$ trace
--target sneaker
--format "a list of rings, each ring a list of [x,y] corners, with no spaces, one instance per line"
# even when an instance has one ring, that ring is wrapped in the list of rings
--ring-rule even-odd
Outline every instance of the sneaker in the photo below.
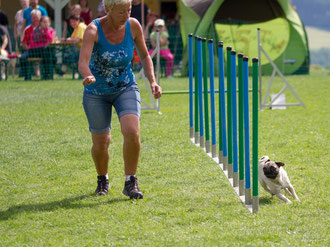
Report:
[[[131,176],[129,181],[126,181],[125,184],[123,191],[123,194],[129,197],[131,198],[129,199],[143,199],[143,193],[139,190],[138,183],[137,184],[138,179],[136,177],[132,176]]]
[[[97,176],[97,187],[95,191],[95,194],[98,195],[107,195],[110,187],[109,180],[104,176]]]

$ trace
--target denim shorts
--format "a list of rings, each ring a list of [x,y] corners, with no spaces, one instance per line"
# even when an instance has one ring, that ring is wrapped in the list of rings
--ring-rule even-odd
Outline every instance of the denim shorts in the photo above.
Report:
[[[136,84],[133,85],[120,92],[116,94],[104,95],[98,95],[83,93],[83,104],[86,116],[88,120],[90,132],[94,134],[103,134],[108,132],[111,128],[112,108],[113,105],[119,118],[126,114],[132,114],[136,115],[141,119],[141,110],[140,93],[138,88]]]

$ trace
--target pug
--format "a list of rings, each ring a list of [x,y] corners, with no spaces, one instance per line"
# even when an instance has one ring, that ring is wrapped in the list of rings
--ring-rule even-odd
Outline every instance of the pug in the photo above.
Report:
[[[259,165],[258,172],[259,170],[259,175],[258,179],[263,188],[272,195],[275,195],[286,203],[292,203],[282,192],[282,188],[289,196],[293,196],[296,201],[300,201],[298,197],[295,192],[294,188],[291,183],[286,172],[283,167],[285,164],[281,162],[275,162],[270,160],[268,156],[263,156],[259,161]]]

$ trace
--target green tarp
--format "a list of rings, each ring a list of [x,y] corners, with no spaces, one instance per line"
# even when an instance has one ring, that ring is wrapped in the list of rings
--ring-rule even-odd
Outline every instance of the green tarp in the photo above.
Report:
[[[263,48],[278,67],[284,74],[303,73],[308,73],[309,69],[309,51],[306,33],[303,25],[297,13],[287,0],[198,0],[179,0],[179,7],[182,36],[184,40],[184,48],[187,49],[187,37],[189,33],[218,41],[224,41],[224,46],[230,46],[238,52],[250,57],[258,57],[257,27],[261,29],[261,43]],[[265,56],[261,56],[263,74],[269,74],[274,70]],[[187,65],[187,54],[185,51],[185,56],[183,60],[183,65]]]

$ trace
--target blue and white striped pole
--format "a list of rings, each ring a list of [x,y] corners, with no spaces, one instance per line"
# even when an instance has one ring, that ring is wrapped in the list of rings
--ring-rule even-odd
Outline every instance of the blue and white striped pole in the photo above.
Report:
[[[199,36],[197,39],[197,57],[198,65],[197,63],[198,70],[197,68],[198,74],[198,90],[199,106],[200,126],[200,147],[204,148],[205,147],[204,128],[204,120],[203,109],[203,73],[202,54],[202,40]]]
[[[244,146],[245,156],[245,204],[249,205],[252,204],[251,193],[251,178],[250,169],[251,171],[250,164],[250,149],[249,118],[249,92],[248,87],[249,83],[248,72],[248,57],[243,57],[243,97],[244,107],[243,105],[244,113],[244,140],[245,148]]]
[[[232,121],[233,141],[233,187],[238,187],[238,138],[237,117],[237,91],[236,93],[237,88],[237,84],[236,55],[236,51],[231,51],[231,82],[232,82],[231,86],[232,92]]]
[[[219,73],[219,163],[224,165],[223,166],[223,170],[227,170],[228,166],[228,160],[227,143],[227,139],[226,114],[225,93],[225,80],[224,63],[223,42],[218,42],[218,55],[219,59],[218,63]]]
[[[212,156],[213,158],[217,157],[216,150],[216,127],[215,108],[215,97],[214,78],[214,54],[213,41],[212,39],[208,41],[209,64],[209,68],[210,86],[210,94],[211,114],[211,131],[212,137],[211,141],[212,149]]]

